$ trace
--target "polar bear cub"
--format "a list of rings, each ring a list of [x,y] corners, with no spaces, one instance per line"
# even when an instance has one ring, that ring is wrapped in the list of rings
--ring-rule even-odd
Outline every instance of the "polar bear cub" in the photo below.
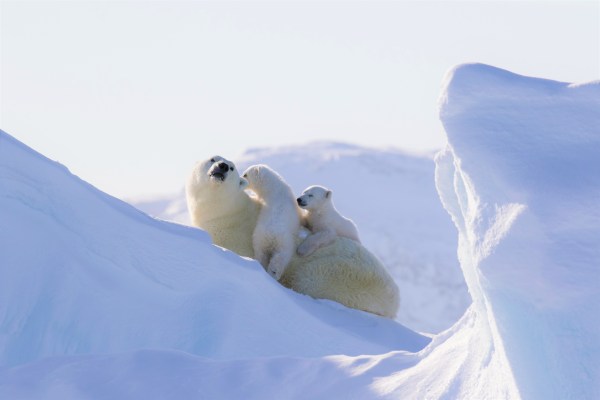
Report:
[[[243,174],[243,178],[248,181],[248,189],[252,190],[257,196],[262,205],[252,237],[255,258],[277,281],[281,278],[295,251],[296,245],[295,237],[300,228],[300,211],[296,205],[295,197],[291,189],[285,182],[282,177],[266,165],[261,164],[249,167]]]
[[[348,238],[360,243],[357,228],[353,221],[342,216],[333,205],[332,196],[332,191],[322,186],[311,186],[305,190],[297,200],[297,204],[306,211],[302,219],[302,224],[306,226],[312,233],[298,246],[297,253],[301,256],[306,256],[311,254],[318,249],[333,242],[337,236]]]

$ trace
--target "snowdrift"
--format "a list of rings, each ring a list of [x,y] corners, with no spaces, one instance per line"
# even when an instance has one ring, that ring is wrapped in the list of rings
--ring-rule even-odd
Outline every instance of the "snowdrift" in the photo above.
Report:
[[[330,354],[375,354],[400,348],[413,351],[421,348],[430,340],[392,321],[349,309],[332,302],[314,300],[285,289],[267,276],[258,264],[212,245],[207,234],[199,230],[153,219],[126,204],[103,193],[73,176],[63,167],[41,156],[2,132],[0,138],[0,204],[2,228],[0,232],[0,365],[11,366],[54,355],[109,353],[148,348],[173,349],[216,359],[285,356],[322,356]]]
[[[204,234],[180,226],[154,221],[68,175],[65,170],[34,154],[5,135],[0,140],[1,219],[11,232],[2,229],[0,328],[3,365],[30,363],[0,370],[0,398],[65,397],[122,398],[142,397],[191,398],[334,398],[495,399],[600,398],[599,324],[596,309],[600,299],[600,209],[600,83],[574,85],[523,77],[486,65],[462,65],[449,73],[442,92],[440,114],[448,135],[449,147],[437,156],[436,184],[443,203],[459,231],[458,254],[473,303],[459,322],[423,347],[428,340],[392,322],[286,291],[262,274],[258,266],[210,246]]]
[[[432,154],[418,155],[392,149],[376,149],[334,142],[314,142],[304,145],[250,149],[240,157],[232,159],[242,171],[252,164],[266,163],[280,173],[298,196],[307,187],[314,184],[325,185],[334,191],[333,200],[340,212],[358,223],[361,240],[384,264],[400,289],[402,303],[396,320],[409,328],[422,332],[438,333],[452,326],[464,313],[471,301],[456,255],[457,231],[440,202],[434,182],[435,165]],[[178,195],[133,201],[132,204],[150,215],[166,220],[190,224],[184,191]]]
[[[488,320],[494,347],[504,353],[519,393],[524,398],[544,399],[553,398],[600,398],[600,322],[598,311],[600,300],[600,82],[578,85],[524,77],[483,65],[464,65],[449,74],[441,101],[440,113],[450,144],[437,160],[437,185],[443,202],[459,230],[459,258],[477,313]]]

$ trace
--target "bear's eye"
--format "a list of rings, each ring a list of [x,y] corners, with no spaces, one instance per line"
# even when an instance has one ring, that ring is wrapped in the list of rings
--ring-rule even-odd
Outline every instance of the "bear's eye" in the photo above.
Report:
[[[212,159],[209,161],[214,163],[215,161],[215,159],[214,158],[210,158]]]
[[[230,171],[234,171],[234,167],[229,168],[232,170]]]
[[[242,176],[245,178],[247,178],[247,173]]]
[[[308,197],[311,198],[314,196],[311,194],[309,194]]]

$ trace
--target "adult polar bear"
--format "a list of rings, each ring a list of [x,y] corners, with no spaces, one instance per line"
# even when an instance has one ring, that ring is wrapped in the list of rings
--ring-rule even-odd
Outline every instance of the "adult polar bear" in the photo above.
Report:
[[[317,298],[331,299],[347,306],[391,318],[395,317],[399,304],[399,293],[396,284],[378,260],[358,242],[339,236],[331,245],[322,247],[306,257],[300,257],[295,254],[285,270],[280,280],[281,284],[298,292]],[[193,224],[209,233],[215,244],[231,250],[243,256],[254,258],[252,237],[262,205],[259,200],[251,196],[244,190],[248,182],[241,178],[233,162],[217,156],[205,161],[197,163],[187,181],[186,194],[188,207]],[[296,245],[303,240],[297,234]]]

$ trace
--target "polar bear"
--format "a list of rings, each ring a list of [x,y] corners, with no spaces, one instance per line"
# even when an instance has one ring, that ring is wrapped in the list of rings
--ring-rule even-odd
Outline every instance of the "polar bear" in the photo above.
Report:
[[[243,174],[243,178],[247,180],[249,189],[257,195],[262,205],[252,237],[254,257],[276,280],[280,279],[285,268],[289,263],[296,248],[296,242],[295,237],[300,228],[300,211],[296,205],[294,195],[291,189],[285,182],[282,177],[266,165],[261,164],[249,167]]]
[[[241,179],[233,163],[219,156],[215,156],[208,160],[197,163],[193,169],[186,183],[186,196],[188,208],[193,225],[207,231],[216,245],[229,249],[242,256],[254,258],[254,253],[251,239],[261,207],[260,203],[246,194],[244,190],[248,183],[245,179]]]
[[[299,257],[294,253],[279,282],[283,285],[297,292],[316,298],[330,299],[349,307],[391,318],[395,317],[399,304],[399,292],[397,286],[387,271],[373,255],[359,243],[343,237],[337,237],[331,245],[323,247],[305,257]],[[251,196],[245,189],[247,182],[241,178],[233,162],[217,156],[195,165],[187,181],[186,188],[186,197],[191,218],[194,225],[208,232],[215,244],[233,251],[240,255],[254,258],[252,237],[262,205],[258,199]],[[302,240],[299,234],[295,244],[299,245]]]
[[[298,246],[297,253],[301,256],[305,256],[311,254],[319,248],[330,244],[335,240],[336,236],[345,237],[360,243],[357,227],[353,221],[340,215],[333,203],[332,198],[332,191],[324,187],[315,185],[308,187],[296,201],[299,207],[306,210],[302,222],[312,233]]]

